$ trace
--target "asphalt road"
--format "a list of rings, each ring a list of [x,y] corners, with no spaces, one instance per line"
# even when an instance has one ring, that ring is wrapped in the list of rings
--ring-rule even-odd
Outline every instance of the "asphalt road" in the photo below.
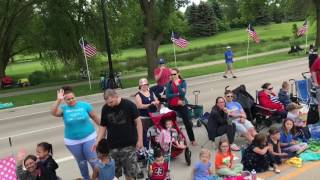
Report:
[[[17,152],[19,149],[24,148],[30,153],[35,153],[35,147],[38,142],[47,141],[53,144],[54,157],[59,163],[60,167],[57,173],[64,179],[70,180],[81,176],[75,162],[63,144],[63,124],[62,119],[51,116],[49,112],[52,102],[3,110],[0,111],[0,158]],[[194,97],[192,91],[197,90],[201,91],[199,98],[199,104],[204,105],[204,110],[209,111],[214,103],[216,97],[223,95],[225,86],[229,85],[232,89],[241,84],[245,84],[249,92],[255,97],[255,90],[259,90],[261,85],[266,82],[271,82],[277,90],[280,88],[282,81],[292,79],[302,79],[301,72],[307,71],[307,60],[304,58],[272,64],[243,69],[236,71],[237,79],[226,79],[222,78],[222,74],[214,74],[187,79],[188,87],[188,96],[189,102],[194,103]],[[276,179],[283,177],[290,176],[290,179],[300,179],[302,175],[305,177],[320,177],[320,173],[313,169],[319,164],[312,165],[306,166],[306,171],[300,170],[298,174],[293,168],[286,168],[281,174],[276,176],[272,174],[260,176],[270,179]],[[172,179],[182,180],[190,178],[191,168],[186,165],[183,154],[173,161],[171,169]],[[102,94],[97,94],[84,97],[79,97],[79,99],[83,99],[93,104],[95,111],[100,112],[103,103]],[[200,145],[207,141],[207,133],[203,127],[195,127],[194,129],[197,141]],[[130,95],[137,91],[137,88],[129,88],[131,89],[119,90],[120,96],[130,99]],[[191,147],[193,156],[192,159],[194,163],[198,158],[198,154],[200,150],[200,146]],[[8,142],[8,137],[12,138],[13,147],[11,149]],[[244,140],[238,137],[236,141],[239,144],[243,144]],[[206,145],[214,154],[214,149],[210,143]],[[291,174],[296,172],[296,176]]]

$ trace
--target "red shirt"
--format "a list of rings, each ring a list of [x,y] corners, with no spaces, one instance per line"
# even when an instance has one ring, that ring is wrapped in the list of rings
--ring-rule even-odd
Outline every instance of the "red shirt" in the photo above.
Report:
[[[275,109],[278,111],[284,111],[284,107],[282,103],[276,103],[271,100],[270,96],[266,92],[262,90],[262,91],[259,92],[258,96],[259,104],[264,107],[266,108]]]
[[[154,162],[151,166],[152,172],[153,172],[150,178],[150,180],[163,180],[167,177],[168,167],[168,163],[159,164],[155,163]]]
[[[161,86],[165,86],[170,80],[170,77],[171,73],[170,68],[166,67],[165,66],[162,70],[162,73],[160,78],[157,82],[157,84]],[[154,76],[159,75],[160,71],[160,67],[159,67],[155,69],[154,72]]]
[[[316,73],[317,81],[318,84],[320,84],[320,57],[318,57],[315,61],[311,67],[310,71],[311,73],[314,72]]]
[[[170,106],[178,106],[178,102],[180,99],[180,97],[179,96],[175,96],[177,97],[173,97],[172,100],[171,98],[169,102]],[[172,91],[174,94],[178,94],[179,92],[178,86],[172,81],[172,86],[171,84],[172,90]],[[182,81],[180,78],[179,82],[179,86],[182,82]]]

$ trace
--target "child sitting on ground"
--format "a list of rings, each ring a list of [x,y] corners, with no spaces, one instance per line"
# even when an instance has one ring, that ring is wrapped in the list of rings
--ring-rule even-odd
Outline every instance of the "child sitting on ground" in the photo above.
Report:
[[[50,144],[46,142],[42,142],[38,144],[36,148],[36,153],[38,158],[37,165],[39,168],[43,168],[54,177],[56,177],[56,170],[59,167],[55,160],[54,160],[52,156],[53,154],[52,144]]]
[[[215,164],[216,173],[221,176],[236,176],[242,173],[243,165],[241,164],[234,164],[234,154],[232,154],[231,150],[230,145],[227,138],[223,137],[219,140],[218,152],[216,153]]]
[[[282,163],[281,159],[288,156],[288,154],[281,151],[280,142],[280,130],[276,127],[270,127],[269,131],[268,142],[268,150],[271,155],[271,156],[276,164],[280,165]]]
[[[177,131],[173,126],[173,121],[169,119],[168,119],[164,121],[164,129],[162,129],[158,138],[158,142],[159,142],[162,149],[166,152],[168,151],[170,147],[170,143],[172,142],[172,145],[180,149],[185,149],[186,147],[183,140],[179,137],[179,135]]]
[[[165,162],[164,156],[161,150],[160,149],[156,149],[154,153],[155,160],[153,162],[150,166],[149,168],[149,172],[150,180],[162,180],[169,179],[169,169],[168,164],[169,163]]]
[[[309,141],[308,140],[311,136],[309,129],[306,124],[306,120],[301,119],[300,116],[300,110],[302,107],[302,106],[292,102],[287,107],[288,112],[287,117],[289,119],[293,120],[294,124],[295,127],[297,131],[295,136],[299,139],[300,139],[305,142]]]
[[[282,151],[286,152],[299,154],[308,148],[308,147],[307,143],[300,143],[294,139],[295,133],[296,133],[293,120],[287,118],[283,121],[282,128],[280,136],[281,147]]]
[[[205,179],[208,180],[213,179],[212,173],[213,175],[213,170],[212,166],[210,162],[211,154],[209,150],[207,149],[202,149],[199,156],[200,157],[200,161],[196,162],[196,163],[194,166],[192,173],[193,180],[201,180]]]
[[[267,136],[261,133],[258,133],[254,138],[251,144],[244,151],[241,161],[244,167],[244,170],[248,171],[252,171],[253,169],[257,172],[264,172],[268,170],[274,170],[275,173],[280,173],[280,170],[279,170],[277,165],[273,160],[268,151],[269,148],[267,144]]]
[[[102,180],[117,180],[117,178],[115,176],[115,162],[109,155],[109,150],[108,146],[107,141],[106,139],[101,139],[98,144],[96,148],[97,156],[99,160],[97,164],[94,168],[92,176],[92,180],[97,180],[95,179]]]

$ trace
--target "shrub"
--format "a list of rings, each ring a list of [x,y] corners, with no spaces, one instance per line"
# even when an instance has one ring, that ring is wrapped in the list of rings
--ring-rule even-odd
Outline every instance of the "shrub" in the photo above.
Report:
[[[47,81],[49,77],[48,73],[47,73],[40,71],[34,71],[34,72],[30,74],[28,78],[29,78],[29,80],[32,85],[36,85]]]

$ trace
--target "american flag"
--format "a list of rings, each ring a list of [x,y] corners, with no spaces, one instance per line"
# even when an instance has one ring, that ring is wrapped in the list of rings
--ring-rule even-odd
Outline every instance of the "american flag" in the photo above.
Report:
[[[87,58],[88,56],[89,58],[95,56],[97,53],[96,47],[93,45],[89,43],[85,40],[81,40],[80,43],[81,46]]]
[[[247,31],[250,37],[257,43],[261,42],[260,41],[260,40],[257,34],[251,25],[250,23],[247,29]]]
[[[297,36],[302,36],[307,32],[308,28],[307,20],[306,19],[302,27],[299,28],[297,32]]]
[[[185,39],[181,38],[179,34],[175,32],[172,32],[171,39],[171,41],[179,47],[182,48],[186,48],[188,46],[189,42]]]

